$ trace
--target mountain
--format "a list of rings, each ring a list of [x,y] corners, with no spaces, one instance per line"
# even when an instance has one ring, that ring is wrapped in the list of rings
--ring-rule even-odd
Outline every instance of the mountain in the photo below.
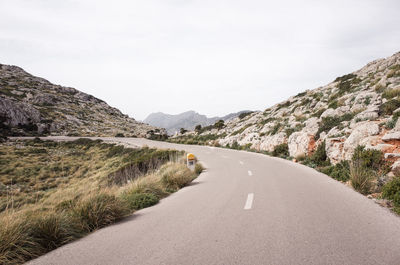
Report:
[[[180,114],[175,115],[167,114],[160,112],[150,114],[144,121],[144,122],[157,127],[166,128],[169,135],[171,135],[177,132],[182,128],[189,130],[193,130],[197,124],[198,125],[205,126],[213,124],[217,121],[221,119],[225,121],[236,117],[245,112],[250,112],[248,111],[242,111],[234,113],[231,113],[222,117],[215,117],[209,118],[206,116],[198,113],[194,111],[188,111]]]
[[[119,135],[144,137],[156,132],[164,133],[163,131],[149,125],[138,122],[128,116],[123,114],[117,109],[110,106],[103,101],[91,95],[84,93],[73,88],[55,85],[42,78],[36,77],[26,72],[19,67],[0,64],[0,135],[64,135],[87,136],[112,136]]]
[[[297,158],[312,155],[319,145],[325,142],[325,151],[331,162],[335,164],[343,160],[350,160],[357,145],[362,145],[368,148],[382,151],[388,159],[394,161],[400,157],[400,98],[400,52],[387,58],[374,61],[357,71],[337,78],[332,82],[322,87],[306,91],[290,98],[263,111],[256,111],[242,119],[236,118],[228,121],[222,129],[213,128],[199,133],[189,132],[184,136],[175,137],[187,138],[196,136],[198,141],[202,140],[206,144],[215,144],[223,146],[244,146],[261,151],[272,151],[279,145],[287,145],[291,157]]]

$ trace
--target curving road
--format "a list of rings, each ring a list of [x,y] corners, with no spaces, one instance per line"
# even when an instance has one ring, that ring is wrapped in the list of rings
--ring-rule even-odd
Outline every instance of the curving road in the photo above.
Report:
[[[141,210],[121,222],[95,232],[82,239],[62,247],[28,263],[31,264],[163,264],[167,265],[186,264],[283,264],[291,265],[300,264],[350,264],[354,265],[381,264],[400,265],[400,218],[344,185],[310,168],[284,160],[259,154],[210,147],[172,144],[141,139],[119,138],[101,138],[107,141],[119,141],[127,144],[140,146],[144,144],[156,147],[182,149],[194,153],[208,169],[191,185],[168,197],[155,206]]]

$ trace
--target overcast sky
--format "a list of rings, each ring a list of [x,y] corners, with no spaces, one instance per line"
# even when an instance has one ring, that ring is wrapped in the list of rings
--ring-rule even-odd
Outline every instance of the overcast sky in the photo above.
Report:
[[[262,110],[299,92],[327,84],[336,77],[359,69],[370,61],[391,55],[400,50],[400,0],[304,0],[300,1],[216,0],[141,0],[112,0],[0,0],[0,63],[16,65],[35,75],[43,77],[54,83],[73,87],[102,99],[138,120],[143,120],[149,113],[159,111],[175,114],[192,109],[209,116],[221,115],[245,109]]]

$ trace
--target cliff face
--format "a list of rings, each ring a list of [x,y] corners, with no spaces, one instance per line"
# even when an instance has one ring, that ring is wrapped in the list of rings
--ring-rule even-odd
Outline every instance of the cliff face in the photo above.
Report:
[[[1,134],[6,135],[65,135],[88,136],[114,136],[118,134],[123,134],[126,136],[136,136],[140,137],[149,136],[149,131],[164,132],[152,126],[150,126],[136,121],[99,99],[70,87],[65,87],[53,84],[42,78],[36,77],[29,74],[19,67],[0,64],[0,126]]]
[[[297,157],[312,154],[319,144],[325,141],[327,154],[333,164],[345,159],[350,159],[357,145],[361,145],[382,151],[386,158],[396,160],[400,155],[400,95],[400,52],[387,58],[374,61],[357,71],[338,78],[328,85],[313,90],[309,90],[292,97],[261,112],[255,112],[242,119],[236,118],[226,123],[224,129],[201,132],[204,136],[212,134],[208,139],[218,139],[209,142],[209,144],[217,143],[223,146],[237,144],[259,150],[272,151],[278,144],[287,143],[291,157]]]

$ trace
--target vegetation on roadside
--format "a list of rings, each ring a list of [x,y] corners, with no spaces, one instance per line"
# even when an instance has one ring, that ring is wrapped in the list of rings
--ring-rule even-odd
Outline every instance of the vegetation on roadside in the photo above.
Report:
[[[134,149],[83,139],[71,142],[59,142],[37,140],[9,143],[0,146],[2,168],[0,176],[2,190],[0,197],[4,206],[0,216],[0,264],[20,264],[79,238],[90,232],[113,223],[140,209],[154,205],[161,199],[187,185],[203,170],[199,163],[194,172],[190,171],[182,161],[182,152],[171,150],[160,150],[148,148]]]

